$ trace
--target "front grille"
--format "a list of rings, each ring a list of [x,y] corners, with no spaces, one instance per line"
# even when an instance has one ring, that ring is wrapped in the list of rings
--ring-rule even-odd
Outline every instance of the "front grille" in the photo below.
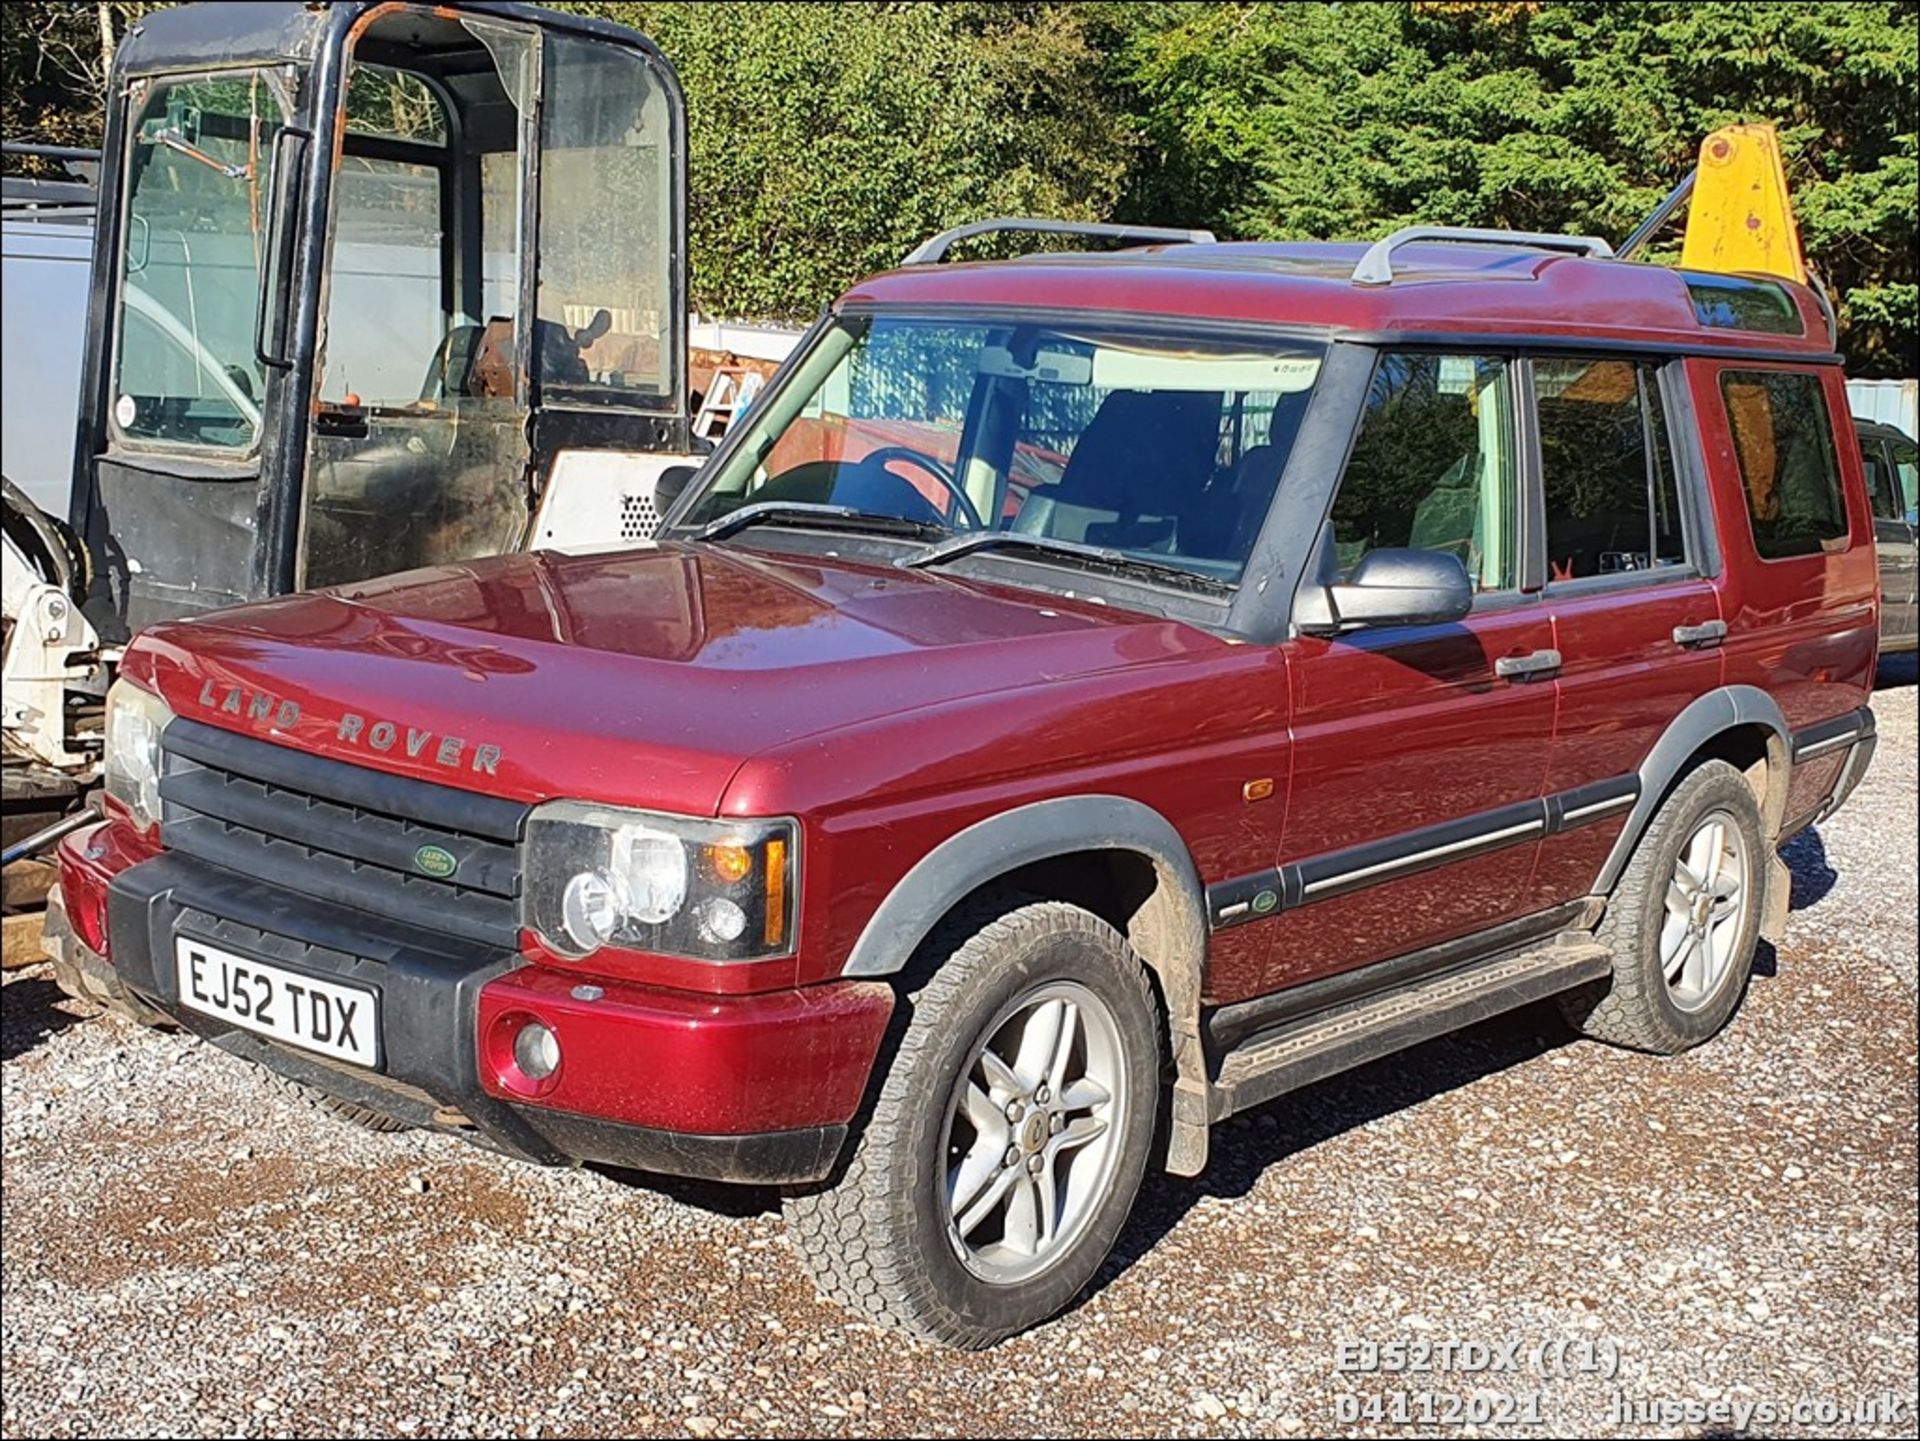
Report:
[[[177,718],[163,732],[162,841],[169,849],[266,884],[454,937],[510,948],[517,942],[518,836],[529,806],[353,766]],[[444,852],[456,861],[451,877],[423,875],[415,858],[428,846]]]

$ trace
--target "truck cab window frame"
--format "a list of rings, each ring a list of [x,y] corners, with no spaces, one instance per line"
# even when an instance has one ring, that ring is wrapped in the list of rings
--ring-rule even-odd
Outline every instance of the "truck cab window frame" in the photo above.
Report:
[[[281,67],[189,72],[134,80],[127,90],[127,135],[110,362],[111,396],[106,422],[109,445],[116,450],[195,454],[227,461],[250,461],[259,451],[268,372],[256,354],[255,337],[272,258],[267,252],[274,195],[275,136],[293,117],[291,80]]]

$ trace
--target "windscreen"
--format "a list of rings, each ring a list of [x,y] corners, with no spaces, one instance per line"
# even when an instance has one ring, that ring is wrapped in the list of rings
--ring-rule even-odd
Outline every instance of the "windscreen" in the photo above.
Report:
[[[1120,551],[1227,584],[1237,583],[1287,460],[1322,360],[1318,346],[1291,340],[1236,341],[1081,324],[890,316],[845,317],[826,330],[787,383],[749,412],[740,445],[710,476],[684,519],[703,525],[751,502],[822,502],[964,532],[990,527]]]

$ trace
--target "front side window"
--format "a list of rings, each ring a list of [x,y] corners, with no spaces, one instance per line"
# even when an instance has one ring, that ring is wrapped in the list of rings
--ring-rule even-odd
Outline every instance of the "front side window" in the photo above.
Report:
[[[1868,438],[1863,443],[1862,452],[1865,475],[1872,510],[1875,516],[1882,519],[1898,518],[1906,509],[1900,499],[1897,479],[1886,448],[1878,438]]]
[[[276,71],[237,71],[137,82],[130,94],[125,223],[113,368],[111,430],[117,440],[245,453],[257,445],[266,372],[255,354],[255,328],[266,270],[274,142],[287,114],[286,79]]]
[[[825,503],[914,523],[932,533],[999,530],[1104,550],[1224,587],[1237,582],[1285,464],[1320,366],[1319,347],[1290,341],[1235,342],[1196,336],[1135,333],[1101,322],[1059,323],[863,316],[839,320],[802,360],[793,380],[749,410],[739,445],[688,505],[682,524],[707,524],[754,502]]]
[[[1371,550],[1390,548],[1434,549],[1458,556],[1480,593],[1518,588],[1517,469],[1510,364],[1486,355],[1383,354],[1373,379],[1363,420],[1334,502],[1331,519],[1337,564],[1343,577]]]
[[[1849,526],[1839,478],[1833,431],[1821,379],[1812,373],[1794,371],[1728,370],[1721,373],[1720,385],[1748,506],[1756,548],[1763,559],[1781,559],[1819,554],[1846,540]]]
[[[1897,485],[1901,514],[1910,514],[1920,502],[1920,451],[1912,441],[1898,439],[1889,442],[1888,449]]]
[[[1562,581],[1683,566],[1687,558],[1673,458],[1654,366],[1623,360],[1541,359],[1534,366],[1544,495],[1549,580]]]

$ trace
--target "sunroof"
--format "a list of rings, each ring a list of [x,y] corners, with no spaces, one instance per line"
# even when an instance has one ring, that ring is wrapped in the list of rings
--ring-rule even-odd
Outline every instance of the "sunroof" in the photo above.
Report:
[[[1777,283],[1734,276],[1688,273],[1684,276],[1698,322],[1705,327],[1777,334],[1803,335],[1804,326],[1800,313],[1785,288]]]

